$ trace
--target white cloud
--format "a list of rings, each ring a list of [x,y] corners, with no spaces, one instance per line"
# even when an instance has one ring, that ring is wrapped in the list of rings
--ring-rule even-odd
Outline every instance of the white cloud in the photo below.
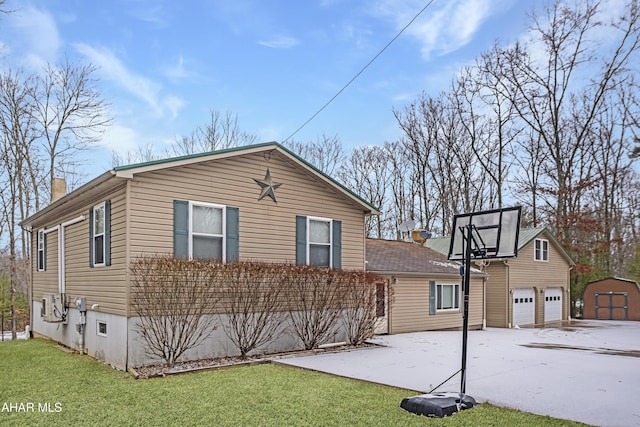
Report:
[[[135,150],[140,140],[140,138],[134,129],[114,123],[106,130],[99,144],[101,146],[110,151],[115,151],[122,155]]]
[[[434,2],[404,32],[421,43],[421,51],[424,58],[429,59],[433,54],[442,55],[452,52],[468,44],[484,22],[491,16],[504,8],[505,0],[450,0],[443,2]],[[393,20],[398,30],[408,24],[424,5],[422,1],[408,0],[403,1],[393,0],[382,0],[376,6],[372,13]]]
[[[277,35],[267,40],[262,40],[258,42],[261,45],[272,48],[285,49],[293,47],[301,43],[296,38],[282,35]]]
[[[164,73],[167,77],[173,80],[180,80],[189,76],[185,68],[184,61],[184,57],[180,56],[175,64],[169,66],[165,68]]]
[[[26,53],[23,59],[29,66],[40,68],[45,62],[54,62],[62,45],[56,23],[51,14],[43,10],[40,10],[33,7],[22,7],[10,16],[10,21],[23,45],[23,49]]]
[[[99,72],[104,78],[112,81],[129,93],[145,102],[153,111],[158,117],[162,117],[167,109],[173,118],[176,117],[180,108],[184,106],[184,102],[177,96],[169,95],[161,98],[160,94],[162,87],[160,84],[148,78],[139,75],[127,69],[123,62],[109,49],[97,49],[88,45],[79,43],[75,45],[76,49],[82,54],[86,56],[93,64],[99,67]]]
[[[170,112],[173,120],[178,116],[179,112],[186,104],[184,100],[176,96],[171,95],[163,98],[163,103]]]

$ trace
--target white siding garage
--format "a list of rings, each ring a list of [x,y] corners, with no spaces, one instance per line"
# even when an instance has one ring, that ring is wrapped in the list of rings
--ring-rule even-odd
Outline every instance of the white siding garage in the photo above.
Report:
[[[513,289],[512,299],[513,315],[513,326],[533,325],[535,322],[535,292],[533,288],[525,288],[523,289]]]
[[[544,292],[545,297],[544,308],[544,322],[562,321],[562,288],[557,287],[555,288],[546,288]]]

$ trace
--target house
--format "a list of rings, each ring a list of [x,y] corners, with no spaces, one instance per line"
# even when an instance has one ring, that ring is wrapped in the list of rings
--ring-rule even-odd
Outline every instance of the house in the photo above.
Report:
[[[136,319],[131,307],[129,262],[136,257],[145,254],[172,254],[177,257],[216,259],[222,261],[249,259],[275,262],[294,261],[298,263],[353,269],[365,269],[365,216],[379,214],[377,209],[279,144],[266,143],[113,168],[24,220],[22,226],[32,232],[32,329],[34,333],[49,337],[70,347],[81,349],[100,360],[122,369],[149,363],[142,341],[135,330]],[[213,338],[186,357],[199,358],[226,355],[227,348],[232,348],[219,327]],[[290,340],[275,344],[274,351],[291,350],[295,344]],[[85,321],[84,334],[77,325]]]
[[[585,287],[583,293],[583,319],[611,320],[627,320],[640,321],[640,284],[632,280],[616,277],[611,277],[589,282]]]
[[[519,229],[518,252],[517,258],[505,259],[477,260],[476,265],[487,274],[486,293],[486,326],[493,327],[536,326],[570,319],[570,272],[575,263],[552,234],[545,226],[541,228],[523,228]],[[449,250],[450,239],[446,237],[426,240],[427,246],[445,255]]]
[[[388,277],[391,284],[391,301],[387,302],[385,321],[377,332],[396,333],[438,330],[460,329],[462,325],[462,279],[460,275],[460,263],[448,261],[447,256],[429,248],[412,242],[371,239],[366,239],[366,270]],[[469,304],[469,329],[479,329],[483,327],[484,309],[484,273],[474,268],[471,274]]]

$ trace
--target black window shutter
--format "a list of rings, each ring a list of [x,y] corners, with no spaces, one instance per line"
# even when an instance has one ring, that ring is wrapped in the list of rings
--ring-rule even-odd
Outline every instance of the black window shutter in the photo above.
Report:
[[[429,314],[431,315],[435,315],[436,313],[436,285],[435,281],[430,281],[429,284]]]
[[[105,265],[110,267],[111,263],[111,209],[111,201],[106,199],[105,204],[104,222],[105,220],[104,229],[104,251],[105,249],[104,257]]]
[[[226,262],[235,262],[239,261],[239,208],[233,207],[226,207]]]
[[[173,201],[174,207],[173,240],[174,258],[188,258],[189,254],[188,252],[189,244],[188,240],[189,238],[189,205],[187,201],[175,200]]]
[[[307,264],[307,253],[306,255],[307,245],[306,239],[307,231],[306,229],[307,225],[307,216],[296,216],[296,265],[303,265]]]
[[[94,214],[94,210],[92,206],[89,210],[89,229],[90,227],[89,234],[89,264],[90,268],[94,268],[94,226],[93,222]]]
[[[47,259],[47,233],[46,235],[43,231],[42,236],[43,234],[43,254],[42,271],[46,271]]]
[[[332,267],[335,268],[340,269],[342,265],[341,262],[341,221],[337,220],[333,220],[332,231],[333,235],[332,238],[332,260],[333,262]]]

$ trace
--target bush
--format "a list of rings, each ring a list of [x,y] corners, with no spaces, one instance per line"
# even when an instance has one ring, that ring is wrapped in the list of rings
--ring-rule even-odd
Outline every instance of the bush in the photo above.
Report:
[[[216,326],[214,317],[209,315],[213,313],[221,296],[219,290],[219,270],[215,263],[177,259],[167,256],[143,256],[132,261],[130,267],[132,275],[131,283],[131,306],[140,317],[136,325],[138,331],[148,346],[147,354],[162,358],[168,367],[173,367],[181,355],[186,351],[197,346],[210,336]]]
[[[361,344],[374,334],[379,287],[388,288],[386,281],[382,276],[366,272],[331,269],[318,267],[248,261],[224,263],[175,259],[169,256],[156,255],[139,257],[132,262],[130,268],[132,274],[131,305],[140,318],[135,327],[148,345],[147,354],[159,357],[171,368],[184,352],[202,343],[215,330],[214,313],[225,314],[224,330],[229,339],[235,344],[243,358],[258,347],[270,343],[283,332],[284,321],[288,316],[294,332],[306,349],[313,349],[329,341],[335,335],[341,321],[345,328],[348,342],[355,345]]]

